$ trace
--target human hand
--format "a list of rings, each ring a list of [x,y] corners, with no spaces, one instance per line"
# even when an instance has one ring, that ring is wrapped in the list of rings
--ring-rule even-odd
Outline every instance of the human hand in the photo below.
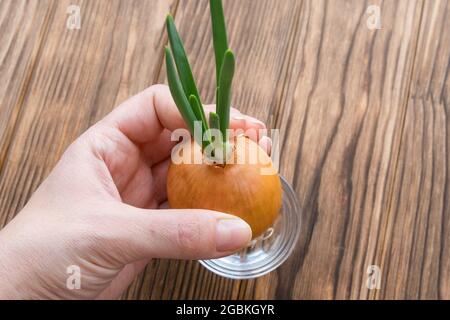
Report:
[[[106,299],[118,297],[123,291],[152,258],[201,259],[217,258],[228,255],[246,245],[251,238],[251,230],[247,223],[234,216],[207,210],[167,210],[166,197],[166,178],[172,147],[176,144],[170,140],[171,130],[185,126],[167,87],[162,85],[155,85],[128,100],[78,138],[66,151],[56,166],[22,210],[0,233],[0,298],[57,298]],[[255,119],[241,114],[236,110],[232,110],[231,128],[252,129],[262,129],[265,125]],[[81,280],[79,289],[70,290],[66,284],[68,266],[75,266],[80,269]],[[270,140],[264,140],[260,142],[266,148]]]

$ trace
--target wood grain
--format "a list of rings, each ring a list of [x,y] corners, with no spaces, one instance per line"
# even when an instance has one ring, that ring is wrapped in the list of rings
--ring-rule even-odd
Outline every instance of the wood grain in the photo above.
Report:
[[[382,289],[378,293],[377,298],[390,299],[450,299],[450,208],[449,204],[450,182],[450,120],[449,116],[450,112],[450,4],[446,1],[426,1],[422,21],[417,54],[403,132],[390,209],[387,221],[385,240],[379,251],[383,278]]]
[[[375,255],[384,229],[381,218],[387,213],[393,180],[390,173],[394,171],[409,87],[412,66],[417,45],[417,38],[422,3],[418,1],[351,2],[347,1],[315,1],[305,3],[302,14],[301,39],[295,59],[295,66],[278,124],[284,130],[283,161],[282,172],[291,179],[298,193],[305,217],[300,244],[291,259],[278,272],[279,282],[275,298],[323,299],[369,298],[366,283],[368,266],[380,264]],[[378,30],[370,30],[367,26],[368,17],[366,10],[370,3],[381,6],[382,28]]]
[[[25,95],[27,94],[29,81],[40,53],[41,45],[45,40],[48,29],[48,22],[51,18],[54,6],[52,2],[48,1],[4,0],[0,2],[0,75],[0,112],[0,169],[5,159],[11,137],[12,137]]]

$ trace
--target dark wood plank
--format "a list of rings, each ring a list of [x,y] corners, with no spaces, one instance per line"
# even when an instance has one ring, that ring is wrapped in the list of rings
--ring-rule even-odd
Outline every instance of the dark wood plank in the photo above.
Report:
[[[450,144],[450,7],[449,1],[426,1],[423,14],[417,54],[397,169],[395,173],[394,191],[388,219],[384,244],[379,251],[382,273],[382,290],[376,293],[378,298],[393,299],[450,299],[450,158],[449,154]]]
[[[44,0],[33,0],[29,1],[23,0],[1,0],[0,5],[0,84],[0,168],[2,167],[12,137],[25,95],[27,94],[29,81],[40,53],[41,45],[45,40],[48,29],[48,23],[52,15],[54,4],[53,2]]]
[[[306,1],[303,7],[299,32],[300,41],[292,60],[292,68],[276,125],[282,129],[284,141],[283,148],[282,171],[292,182],[298,194],[304,215],[301,240],[293,256],[277,273],[275,298],[324,299],[369,298],[369,293],[366,284],[368,266],[380,264],[375,254],[384,232],[383,216],[387,214],[393,179],[390,174],[395,168],[413,61],[416,49],[422,1]],[[366,11],[369,5],[379,5],[381,9],[382,30],[370,30],[367,26],[368,15]]]
[[[297,0],[260,0],[230,1],[224,0],[224,6],[231,48],[235,51],[237,62],[237,71],[235,78],[232,104],[247,113],[266,121],[273,119],[278,112],[281,97],[283,93],[284,80],[288,75],[289,70],[287,63],[297,39],[296,28],[299,21],[302,2]],[[136,297],[136,288],[140,288],[138,297],[142,299],[169,299],[173,298],[204,299],[208,298],[221,299],[245,299],[264,296],[256,293],[257,283],[262,283],[259,287],[264,288],[268,282],[272,285],[275,274],[256,281],[235,281],[219,277],[207,271],[196,262],[192,261],[187,262],[159,260],[148,267],[145,274],[130,289],[126,297]],[[175,13],[175,21],[183,39],[204,104],[214,102],[215,78],[215,69],[210,24],[209,1],[181,1]],[[161,71],[160,82],[165,81],[165,70]]]

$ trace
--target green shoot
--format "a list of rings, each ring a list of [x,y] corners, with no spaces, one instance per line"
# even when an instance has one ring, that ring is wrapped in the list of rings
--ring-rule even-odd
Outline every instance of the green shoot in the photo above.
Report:
[[[171,15],[168,15],[166,19],[166,23],[169,39],[170,44],[173,54],[174,59],[178,72],[184,91],[187,97],[193,95],[197,98],[200,103],[201,100],[195,82],[191,69],[190,65],[188,61],[186,53],[180,37],[178,33],[172,17]]]
[[[196,97],[195,95],[190,95],[189,98],[189,102],[194,113],[197,119],[197,121],[201,121],[202,125],[202,130],[203,134],[208,132],[209,127],[208,127],[206,122],[206,118],[204,114],[204,111],[199,101]],[[209,144],[210,140],[208,136],[208,140],[202,142],[202,148],[204,148]]]
[[[169,37],[169,41],[173,52],[173,57],[175,62],[177,74],[176,75],[180,82],[185,95],[189,102],[192,110],[195,116],[196,121],[202,121],[202,129],[204,133],[209,129],[205,114],[203,109],[198,91],[191,69],[184,47],[171,15],[168,15],[166,19],[166,25]],[[203,149],[210,141],[202,142]],[[192,123],[187,125],[193,127]],[[180,107],[184,109],[184,106]],[[194,99],[191,98],[192,95]],[[180,108],[177,103],[178,108]]]
[[[227,35],[224,15],[222,1],[220,0],[210,0],[210,7],[212,26],[213,42],[215,54],[216,66],[216,81],[217,87],[219,86],[220,74],[223,62],[225,52],[227,51],[228,47]]]
[[[211,112],[209,115],[209,124],[211,129],[215,129],[220,130],[220,121],[219,117],[215,112]]]
[[[165,50],[165,55],[167,74],[169,86],[172,96],[190,132],[194,137],[194,123],[197,119],[185,94],[184,93],[183,88],[172,58],[172,54],[170,48],[166,47]]]
[[[194,135],[195,121],[201,121],[203,132],[208,134],[205,141],[196,141],[201,145],[203,150],[212,143],[212,138],[208,128],[219,129],[222,135],[222,141],[215,141],[215,146],[223,150],[224,155],[228,155],[229,147],[227,131],[230,120],[231,89],[235,68],[235,60],[233,52],[228,48],[228,44],[222,0],[210,0],[210,7],[216,65],[216,112],[210,113],[208,124],[199,94],[183,44],[175,25],[172,16],[168,15],[166,20],[166,24],[171,50],[167,46],[165,51],[167,74],[170,91],[177,106],[192,135]]]
[[[220,73],[220,77],[218,91],[218,98],[216,107],[217,109],[216,111],[219,117],[220,121],[220,128],[224,142],[228,141],[228,136],[226,132],[229,126],[230,116],[231,90],[232,78],[233,80],[235,65],[235,59],[233,54],[231,50],[227,50],[224,57],[222,68]]]

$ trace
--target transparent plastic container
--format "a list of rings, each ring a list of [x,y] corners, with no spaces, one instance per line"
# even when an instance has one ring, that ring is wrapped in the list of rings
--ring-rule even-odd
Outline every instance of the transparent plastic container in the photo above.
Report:
[[[200,263],[211,272],[227,278],[238,279],[248,279],[260,277],[276,269],[289,257],[296,245],[299,237],[302,222],[300,209],[298,203],[295,193],[287,181],[281,176],[283,195],[282,206],[279,215],[272,228],[268,229],[263,235],[251,241],[247,248],[237,253],[223,258],[208,260],[201,260]]]

